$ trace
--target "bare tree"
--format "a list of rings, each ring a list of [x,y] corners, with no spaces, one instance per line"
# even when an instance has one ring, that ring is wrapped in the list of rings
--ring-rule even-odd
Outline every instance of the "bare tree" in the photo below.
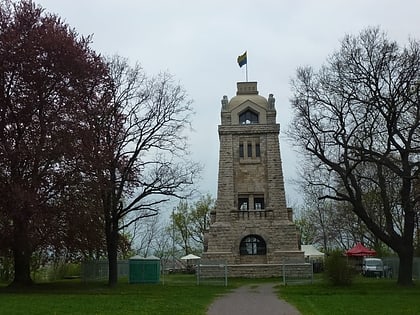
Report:
[[[170,258],[174,259],[174,250],[173,246],[172,231],[168,230],[168,225],[159,225],[158,232],[153,242],[153,255],[159,257],[163,264],[167,264]]]
[[[137,253],[138,254],[146,257],[150,255],[155,255],[156,248],[158,247],[157,242],[160,238],[161,234],[164,232],[165,228],[159,220],[160,216],[156,215],[134,223],[132,226],[131,231],[132,238],[131,242]]]
[[[317,72],[308,67],[298,69],[296,78],[292,83],[294,93],[292,104],[295,113],[289,134],[295,143],[305,149],[313,168],[330,174],[334,180],[329,182],[318,181],[314,184],[328,188],[328,193],[322,197],[349,203],[354,212],[373,234],[395,251],[400,259],[398,281],[400,285],[412,285],[413,237],[418,199],[414,192],[414,183],[420,173],[420,96],[418,86],[420,75],[420,43],[411,39],[407,47],[401,48],[377,28],[371,28],[361,32],[359,36],[346,36],[342,42],[341,49],[329,58],[326,65]],[[366,193],[373,190],[377,192],[376,196],[381,206],[372,212],[366,200]],[[396,200],[394,191],[399,191]]]
[[[304,202],[299,212],[299,216],[295,221],[300,230],[302,243],[307,244],[315,243],[323,247],[326,251],[334,249],[340,249],[345,250],[353,246],[358,242],[363,242],[366,246],[373,247],[378,252],[383,252],[385,249],[382,242],[376,237],[372,233],[355,213],[351,211],[351,205],[347,203],[329,199],[323,197],[329,194],[326,183],[331,181],[328,174],[314,170],[302,169],[299,176],[300,180],[296,182],[302,194]],[[383,214],[378,210],[381,206],[377,192],[372,188],[367,187],[363,196],[366,206],[372,215],[377,217],[378,224],[385,228]],[[396,225],[399,227],[401,222],[396,221]],[[323,185],[316,184],[322,182]],[[328,185],[333,185],[336,183],[331,183]]]
[[[301,240],[303,244],[319,244],[326,251],[334,247],[334,231],[332,223],[332,210],[333,206],[331,201],[327,200],[320,200],[320,197],[324,195],[325,191],[324,188],[316,185],[312,185],[313,179],[323,175],[316,172],[310,172],[305,168],[301,168],[299,179],[296,183],[302,193],[304,203],[302,208],[300,209],[298,218],[295,221],[300,230],[301,236]]]
[[[187,139],[183,132],[190,126],[191,104],[183,88],[175,83],[169,74],[163,74],[151,78],[147,77],[139,65],[130,66],[127,60],[117,56],[108,62],[113,83],[112,94],[109,109],[89,116],[94,117],[90,128],[97,131],[95,138],[85,139],[85,145],[91,148],[92,166],[96,173],[101,196],[109,265],[109,285],[115,285],[117,281],[117,253],[120,231],[141,219],[156,215],[163,204],[169,200],[171,196],[182,197],[188,193],[187,187],[191,185],[200,170],[199,165],[188,160]]]

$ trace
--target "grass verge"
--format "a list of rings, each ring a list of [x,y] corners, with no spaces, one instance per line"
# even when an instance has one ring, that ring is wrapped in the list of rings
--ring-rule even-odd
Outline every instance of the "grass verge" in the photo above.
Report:
[[[420,314],[420,303],[418,302],[420,294],[420,289],[419,284],[409,288],[404,288],[397,286],[396,280],[368,278],[364,278],[360,277],[355,279],[353,285],[346,287],[334,287],[321,283],[280,287],[279,293],[281,298],[297,307],[303,315],[327,315],[338,314],[342,315],[365,314],[411,314]]]

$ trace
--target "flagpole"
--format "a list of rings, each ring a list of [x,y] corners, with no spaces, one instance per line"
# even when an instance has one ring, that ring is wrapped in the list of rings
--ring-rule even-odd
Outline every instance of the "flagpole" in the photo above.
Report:
[[[248,82],[248,61],[246,64],[246,82]]]
[[[246,82],[248,82],[248,56],[247,54],[246,64]],[[245,52],[247,53],[247,51]]]
[[[248,82],[248,68],[247,55],[247,51],[245,51],[245,53],[237,57],[237,61],[240,68],[244,65],[246,66],[246,82]]]

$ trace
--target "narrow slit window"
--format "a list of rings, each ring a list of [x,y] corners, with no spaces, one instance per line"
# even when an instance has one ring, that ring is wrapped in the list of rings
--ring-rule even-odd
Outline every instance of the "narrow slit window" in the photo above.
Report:
[[[255,147],[255,151],[256,157],[260,157],[260,144],[258,143],[256,143]]]
[[[250,142],[247,146],[247,155],[250,159],[252,156],[252,145]]]
[[[241,144],[239,144],[239,155],[242,159],[244,156],[244,146],[241,142]]]

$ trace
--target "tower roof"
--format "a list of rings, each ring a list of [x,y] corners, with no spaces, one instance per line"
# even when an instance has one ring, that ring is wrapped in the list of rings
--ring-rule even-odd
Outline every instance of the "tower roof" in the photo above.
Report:
[[[257,86],[257,82],[237,82],[237,91],[236,96],[232,97],[228,104],[226,110],[231,111],[245,102],[249,101],[265,109],[269,109],[269,104],[266,98],[258,94]]]

